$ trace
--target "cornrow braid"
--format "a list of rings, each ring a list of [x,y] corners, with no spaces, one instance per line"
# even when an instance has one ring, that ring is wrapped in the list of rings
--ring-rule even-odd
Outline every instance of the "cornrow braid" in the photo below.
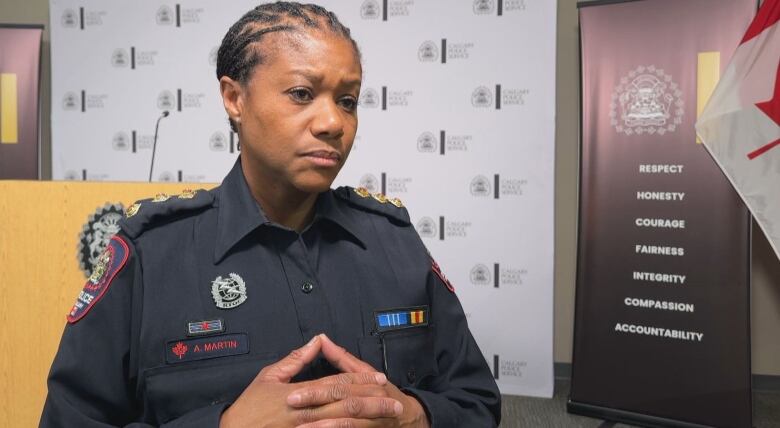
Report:
[[[218,80],[223,76],[227,76],[243,85],[248,82],[256,66],[263,63],[265,59],[265,54],[256,43],[261,41],[264,35],[274,32],[290,32],[299,30],[303,28],[316,29],[326,29],[350,41],[359,59],[360,52],[348,28],[341,23],[335,14],[318,5],[283,1],[278,1],[258,6],[243,15],[237,22],[232,25],[224,37],[218,51],[216,73]],[[231,130],[237,132],[236,124],[230,119]]]

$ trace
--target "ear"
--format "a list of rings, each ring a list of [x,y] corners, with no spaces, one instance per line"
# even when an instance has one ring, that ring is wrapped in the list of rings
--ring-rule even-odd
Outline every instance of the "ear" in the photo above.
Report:
[[[241,124],[241,116],[243,111],[244,101],[244,89],[240,83],[226,76],[222,76],[219,81],[220,83],[220,91],[222,96],[224,108],[230,119],[237,124]]]

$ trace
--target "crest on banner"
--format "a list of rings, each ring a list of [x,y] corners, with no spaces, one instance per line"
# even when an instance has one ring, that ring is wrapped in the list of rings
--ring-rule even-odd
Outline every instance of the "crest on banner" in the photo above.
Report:
[[[611,123],[617,132],[627,135],[640,134],[656,134],[663,135],[669,132],[674,132],[681,123],[684,112],[684,103],[681,90],[671,77],[662,70],[652,65],[638,67],[622,78],[613,93],[610,106]]]

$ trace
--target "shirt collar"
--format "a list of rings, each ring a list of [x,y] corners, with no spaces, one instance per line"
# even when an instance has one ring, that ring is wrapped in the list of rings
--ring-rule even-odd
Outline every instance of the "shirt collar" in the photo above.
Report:
[[[252,195],[244,176],[242,166],[239,158],[221,184],[217,198],[218,204],[217,238],[215,247],[214,262],[218,263],[234,245],[247,235],[262,225],[272,224]],[[329,190],[319,195],[315,207],[315,216],[313,222],[317,222],[321,219],[331,221],[356,238],[358,243],[365,248],[364,242],[359,235],[359,228],[353,211],[334,196],[333,192]]]
[[[270,223],[251,193],[245,179],[239,158],[223,181],[219,190],[218,203],[217,241],[215,247],[215,263],[219,262],[232,247],[245,236],[261,225]]]
[[[316,203],[314,223],[320,220],[327,220],[339,226],[348,233],[354,237],[359,245],[366,249],[365,241],[361,238],[361,229],[356,216],[357,211],[348,207],[345,202],[336,197],[333,191],[329,190],[320,194]]]

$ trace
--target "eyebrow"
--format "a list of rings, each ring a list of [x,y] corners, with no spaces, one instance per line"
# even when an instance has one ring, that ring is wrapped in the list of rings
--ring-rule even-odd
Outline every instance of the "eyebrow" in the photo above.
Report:
[[[294,69],[289,72],[289,74],[294,75],[298,75],[303,77],[314,83],[321,83],[323,79],[323,75],[312,73],[303,69]],[[345,85],[350,86],[360,85],[363,80],[359,78],[341,81],[341,83]]]

